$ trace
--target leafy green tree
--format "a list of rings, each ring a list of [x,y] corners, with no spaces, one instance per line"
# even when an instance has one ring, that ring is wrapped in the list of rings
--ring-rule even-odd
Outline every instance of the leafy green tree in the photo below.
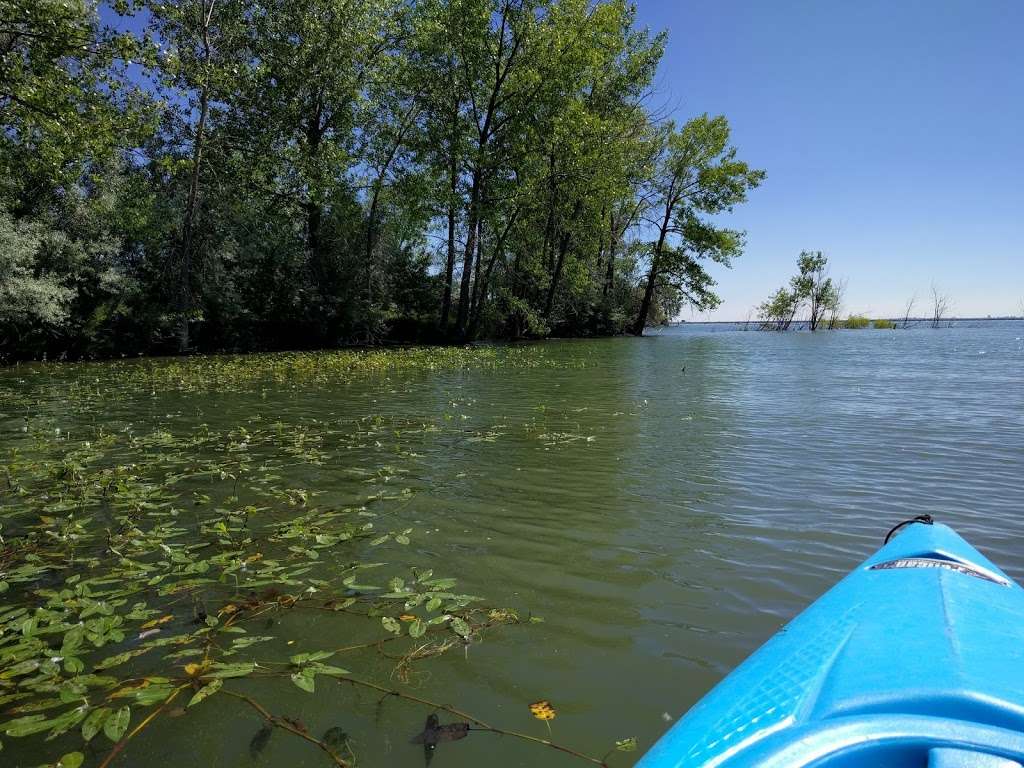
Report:
[[[791,281],[794,294],[801,301],[806,301],[809,309],[808,326],[811,331],[816,331],[825,313],[839,300],[837,288],[831,278],[827,276],[827,257],[820,251],[802,251],[798,258],[799,273]]]
[[[43,268],[40,263],[47,236],[51,234],[41,222],[24,220],[15,221],[8,212],[0,210],[0,334],[0,349],[11,346],[21,334],[36,326],[55,328],[67,322],[74,291],[65,284],[65,276]]]
[[[765,174],[736,159],[736,150],[729,145],[729,126],[724,116],[710,117],[704,115],[688,122],[678,131],[672,123],[666,125],[651,185],[656,218],[650,221],[657,229],[657,238],[652,247],[643,298],[632,330],[637,336],[642,334],[654,304],[656,288],[661,284],[677,292],[687,304],[703,310],[717,306],[721,299],[713,292],[714,282],[703,263],[708,259],[726,266],[743,251],[743,233],[717,225],[709,216],[719,214],[746,200],[748,192],[763,181]]]
[[[764,302],[757,309],[761,330],[768,330],[785,331],[789,329],[801,303],[800,298],[793,292],[783,287],[777,290]]]
[[[224,0],[186,0],[181,3],[154,2],[149,7],[156,33],[171,46],[170,52],[161,59],[162,66],[158,71],[163,77],[164,84],[175,91],[172,97],[179,137],[191,149],[182,164],[187,170],[188,182],[176,252],[178,329],[179,351],[186,352],[190,345],[190,322],[193,318],[194,292],[194,254],[202,172],[212,102],[222,93],[225,86],[223,52],[232,48],[226,39],[230,36],[230,22],[238,18],[239,4]],[[221,71],[217,71],[215,59],[220,59]],[[231,10],[235,10],[235,19],[231,19]]]
[[[0,133],[0,192],[15,218],[40,211],[81,180],[91,163],[102,163],[118,155],[126,141],[137,140],[148,123],[144,100],[126,78],[126,69],[135,58],[147,57],[151,51],[130,35],[117,34],[101,24],[94,4],[85,0],[0,0]]]

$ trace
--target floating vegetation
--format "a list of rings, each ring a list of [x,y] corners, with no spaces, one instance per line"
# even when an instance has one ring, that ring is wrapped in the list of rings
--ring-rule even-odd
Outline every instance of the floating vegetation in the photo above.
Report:
[[[459,347],[415,347],[391,349],[338,350],[237,355],[207,355],[184,358],[144,358],[95,363],[28,365],[12,367],[23,379],[45,377],[43,385],[78,395],[83,401],[105,399],[105,391],[91,384],[101,385],[113,380],[127,390],[154,395],[159,392],[185,392],[196,393],[258,391],[262,387],[311,387],[337,384],[371,375],[380,376],[421,373],[427,375],[451,371],[546,368],[580,368],[586,365],[585,356],[577,354],[567,359],[552,356],[543,344],[527,345],[483,345]],[[64,373],[74,370],[74,378],[69,380]]]
[[[449,430],[459,439],[498,440],[512,428],[506,424],[470,428],[462,418],[425,423],[382,414],[335,422],[327,419],[270,420],[254,412],[243,424],[222,429],[155,410],[151,418],[133,423],[112,415],[125,400],[175,392],[260,391],[261,386],[304,386],[385,372],[560,364],[531,347],[314,353],[79,365],[73,378],[59,365],[7,370],[0,416],[3,440],[0,458],[0,738],[30,760],[48,760],[49,766],[109,765],[153,722],[178,723],[220,699],[249,707],[262,721],[248,743],[249,755],[259,761],[277,731],[308,742],[333,766],[351,766],[356,758],[347,729],[332,727],[319,738],[289,712],[274,712],[257,698],[249,681],[280,684],[314,695],[326,685],[353,685],[453,713],[462,721],[425,730],[424,747],[465,737],[473,726],[518,737],[600,764],[604,762],[546,740],[505,730],[372,679],[381,666],[361,663],[360,651],[386,661],[388,680],[409,682],[417,666],[454,648],[468,650],[487,628],[520,623],[516,610],[491,606],[459,589],[456,577],[418,565],[410,548],[419,532],[394,514],[415,499],[418,487],[406,465],[417,458],[409,443],[418,436]],[[317,487],[295,481],[328,468],[347,480],[348,503],[327,503]],[[329,639],[297,631],[312,617],[330,615],[336,623]],[[590,438],[526,425],[522,435],[556,443]]]

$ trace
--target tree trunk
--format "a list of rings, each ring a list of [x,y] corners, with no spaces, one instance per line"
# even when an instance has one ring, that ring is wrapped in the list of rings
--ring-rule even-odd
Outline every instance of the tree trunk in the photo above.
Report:
[[[460,292],[455,333],[458,340],[465,340],[470,306],[470,291],[472,279],[472,273],[477,244],[477,227],[479,215],[479,209],[481,178],[481,172],[478,165],[473,171],[470,193],[470,199],[467,214],[467,240],[464,252],[463,265],[460,287]]]
[[[474,263],[474,276],[470,304],[470,318],[474,317],[476,313],[481,285],[481,263],[483,259],[484,245],[484,225],[482,217],[478,220],[477,229],[477,245]]]
[[[516,208],[511,215],[508,222],[494,244],[494,253],[481,278],[478,274],[479,291],[475,301],[472,316],[470,322],[468,335],[470,339],[476,338],[484,306],[486,302],[490,280],[495,266],[498,261],[504,259],[504,245],[520,211]]]
[[[307,255],[318,290],[322,296],[330,289],[327,284],[329,276],[328,271],[322,257],[322,222],[323,216],[320,204],[314,198],[311,190],[310,198],[304,205],[306,213],[306,247]],[[318,97],[312,113],[307,119],[306,132],[309,159],[316,161],[323,134],[321,120],[323,107]]]
[[[545,320],[549,318],[553,307],[553,302],[564,266],[565,259],[571,243],[571,229],[564,227],[559,243],[557,258],[555,262],[550,286],[547,294],[543,316]],[[576,221],[582,211],[582,201],[577,199],[570,220],[570,224]]]
[[[660,260],[670,223],[673,204],[669,201],[665,207],[665,211],[656,246],[652,255],[650,270],[639,314],[632,333],[637,336],[642,336],[653,300],[654,291],[660,267]]]
[[[610,222],[609,233],[608,261],[602,295],[606,298],[614,285],[614,274],[615,260],[617,253],[618,235],[616,230],[614,212],[609,217]]]
[[[456,209],[455,196],[457,192],[457,165],[453,145],[450,168],[450,195],[447,213],[447,257],[445,273],[445,281],[440,323],[442,332],[447,332],[450,317],[453,277],[456,253]]]
[[[188,351],[190,343],[189,328],[189,317],[192,311],[191,277],[192,267],[192,249],[194,237],[194,230],[200,179],[200,171],[205,139],[205,129],[209,111],[208,71],[211,58],[211,48],[209,32],[215,0],[211,0],[208,11],[204,2],[201,17],[204,72],[203,82],[200,88],[200,108],[192,154],[192,165],[189,189],[182,225],[181,279],[179,290],[179,308],[181,316],[179,330],[179,351],[183,353]]]
[[[374,254],[376,242],[376,221],[382,182],[382,175],[375,184],[371,198],[371,202],[368,212],[365,251],[364,257],[366,274],[364,316],[364,335],[366,343],[372,343],[374,334],[371,319],[373,300],[373,274]]]

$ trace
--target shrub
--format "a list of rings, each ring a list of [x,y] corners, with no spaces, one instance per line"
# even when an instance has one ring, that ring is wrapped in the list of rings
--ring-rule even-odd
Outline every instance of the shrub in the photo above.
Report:
[[[842,327],[849,329],[862,329],[867,328],[871,325],[871,321],[866,317],[862,315],[851,315],[843,322]]]

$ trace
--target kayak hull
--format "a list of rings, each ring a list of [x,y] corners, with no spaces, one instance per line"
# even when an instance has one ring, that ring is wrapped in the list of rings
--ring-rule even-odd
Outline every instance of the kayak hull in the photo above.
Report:
[[[780,631],[699,702],[667,732],[638,764],[639,768],[680,768],[684,766],[825,766],[832,768],[860,765],[1004,768],[1024,761],[1024,591],[947,526],[918,524],[907,528]]]

